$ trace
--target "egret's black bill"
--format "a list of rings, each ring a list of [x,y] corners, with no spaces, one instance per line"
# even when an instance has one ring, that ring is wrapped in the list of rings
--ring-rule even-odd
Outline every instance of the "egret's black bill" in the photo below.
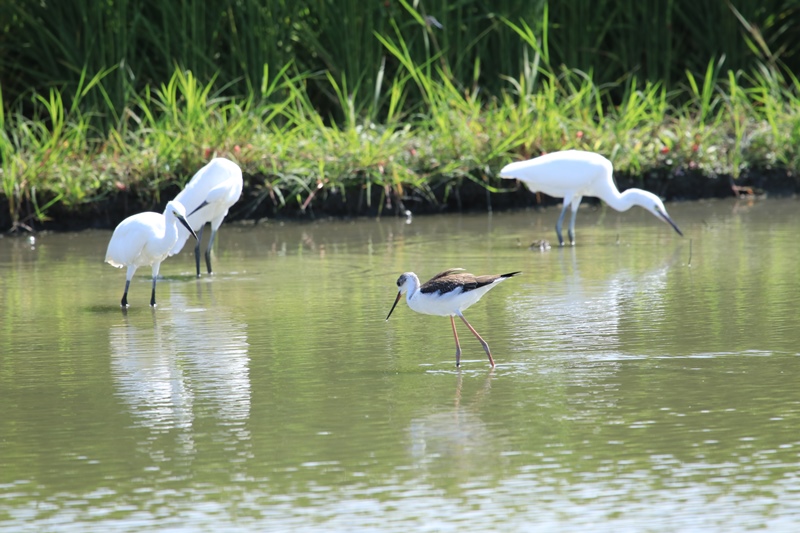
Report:
[[[175,216],[178,220],[191,234],[197,240],[198,238],[195,232],[191,227],[185,217],[184,217],[180,215]]]
[[[659,213],[664,220],[666,222],[681,236],[683,236],[683,234],[676,224],[666,213],[662,212],[659,209]]]
[[[203,201],[200,205],[187,215],[187,216],[191,216],[192,215],[199,210],[209,204],[208,203],[207,201]]]
[[[396,299],[389,313],[386,318],[387,322],[389,318],[394,310],[400,299],[402,295],[402,292],[398,292]]]

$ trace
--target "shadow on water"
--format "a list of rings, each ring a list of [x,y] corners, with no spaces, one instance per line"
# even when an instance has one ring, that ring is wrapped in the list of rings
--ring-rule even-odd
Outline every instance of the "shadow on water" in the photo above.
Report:
[[[126,315],[131,312],[138,313],[140,308],[134,307],[132,310],[130,307],[126,309],[126,308],[121,307],[118,302],[116,305],[97,305],[87,306],[85,309],[88,313],[105,315],[112,313],[120,313]],[[148,304],[148,309],[150,309]]]

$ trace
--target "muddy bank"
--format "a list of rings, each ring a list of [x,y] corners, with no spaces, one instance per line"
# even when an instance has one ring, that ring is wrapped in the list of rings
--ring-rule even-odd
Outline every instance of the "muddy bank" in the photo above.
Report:
[[[504,192],[492,193],[473,180],[462,178],[432,187],[435,202],[419,192],[407,191],[400,198],[391,190],[378,186],[333,190],[321,189],[309,199],[307,194],[301,197],[305,210],[297,203],[281,206],[264,187],[265,179],[260,175],[246,175],[242,198],[231,210],[226,220],[255,220],[268,219],[307,220],[326,217],[393,216],[403,215],[407,209],[416,215],[466,211],[500,210],[559,204],[561,200],[531,193],[520,184],[515,190],[515,182],[504,180],[492,180],[492,186],[504,188]],[[800,193],[800,178],[785,169],[768,169],[745,171],[736,181],[729,175],[707,175],[695,170],[666,169],[636,176],[616,172],[615,179],[620,190],[637,187],[652,191],[669,202],[713,198],[722,198],[749,194],[785,197]],[[161,193],[160,202],[146,201],[134,190],[122,191],[107,199],[68,210],[62,206],[54,206],[47,212],[49,219],[43,223],[26,221],[33,230],[72,231],[86,229],[112,229],[127,216],[144,211],[161,211],[166,202],[179,192],[178,187],[169,187]],[[4,232],[13,228],[4,199],[0,207],[0,227]],[[593,201],[588,196],[584,201]]]

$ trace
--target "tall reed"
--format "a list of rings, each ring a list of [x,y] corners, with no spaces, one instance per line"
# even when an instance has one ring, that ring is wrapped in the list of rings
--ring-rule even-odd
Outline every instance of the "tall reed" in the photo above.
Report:
[[[374,35],[392,37],[397,26],[415,63],[423,64],[432,58],[457,87],[479,89],[483,97],[498,96],[506,87],[505,76],[517,80],[535,60],[521,35],[503,21],[529,27],[535,36],[547,35],[541,45],[549,50],[551,71],[564,66],[591,74],[598,85],[616,84],[632,75],[673,89],[686,81],[685,71],[701,76],[711,58],[725,57],[725,69],[750,71],[761,61],[774,68],[784,64],[791,71],[800,71],[800,43],[791,30],[800,26],[800,8],[794,0],[726,0],[722,1],[670,0],[655,2],[577,0],[565,2],[499,0],[494,2],[427,0],[389,0],[382,2],[319,0],[179,0],[175,2],[132,0],[35,2],[27,0],[1,2],[0,75],[6,105],[17,100],[31,88],[44,94],[51,86],[75,88],[82,70],[94,73],[114,68],[104,82],[105,95],[91,94],[82,100],[83,105],[103,114],[93,117],[107,126],[117,121],[126,103],[148,85],[157,85],[169,78],[175,67],[190,70],[205,84],[215,76],[226,81],[228,96],[244,97],[257,90],[266,64],[274,73],[290,63],[296,73],[311,74],[309,89],[313,103],[334,120],[342,118],[337,96],[329,91],[327,71],[356,94],[355,108],[377,116],[375,92],[381,93],[381,76],[391,76],[400,67]],[[625,95],[623,89],[609,94],[616,102]]]

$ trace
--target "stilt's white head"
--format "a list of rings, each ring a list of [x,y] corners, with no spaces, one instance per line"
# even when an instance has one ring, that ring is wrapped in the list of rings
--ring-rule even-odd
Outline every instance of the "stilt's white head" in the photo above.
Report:
[[[419,284],[419,280],[415,273],[411,272],[404,272],[398,279],[396,283],[398,287],[398,293],[394,303],[389,313],[386,318],[387,322],[403,294],[409,291],[414,291]]]

